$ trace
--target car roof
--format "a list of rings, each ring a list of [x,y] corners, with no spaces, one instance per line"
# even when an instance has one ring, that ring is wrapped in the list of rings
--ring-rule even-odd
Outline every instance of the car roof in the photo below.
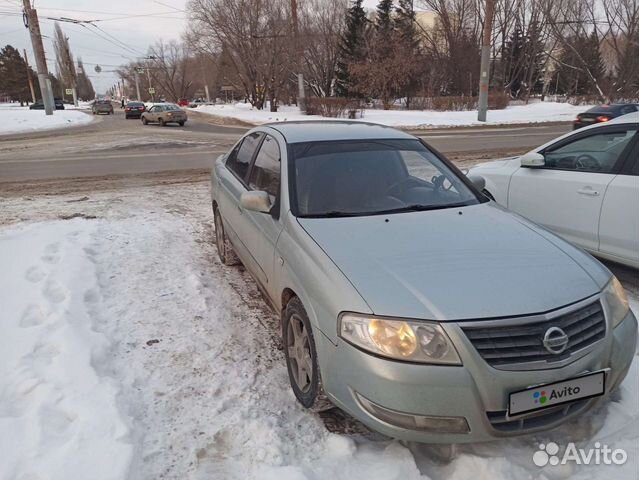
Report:
[[[416,139],[411,135],[390,127],[372,123],[357,121],[319,120],[278,122],[262,125],[277,131],[283,135],[288,143],[296,143],[326,141],[372,139]]]
[[[559,141],[576,134],[582,133],[585,131],[603,128],[611,125],[624,124],[634,124],[639,126],[639,112],[635,112],[627,114],[615,118],[607,122],[598,123],[581,128],[577,130],[572,130],[540,146],[533,149],[529,152],[539,152],[549,146],[554,144]]]
[[[639,123],[639,112],[634,112],[617,117],[613,119],[608,122],[600,124],[600,125],[625,123]]]

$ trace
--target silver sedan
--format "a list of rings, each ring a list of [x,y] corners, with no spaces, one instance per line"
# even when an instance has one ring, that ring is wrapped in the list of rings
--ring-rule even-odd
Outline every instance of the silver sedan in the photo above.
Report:
[[[214,163],[211,180],[217,249],[223,264],[244,263],[279,316],[291,388],[302,405],[315,411],[337,406],[384,435],[411,441],[455,443],[486,440],[549,429],[579,415],[609,395],[624,379],[636,349],[637,323],[621,285],[601,263],[551,233],[502,208],[481,194],[482,178],[468,178],[419,139],[393,129],[372,124],[337,122],[281,122],[252,129]]]
[[[165,103],[163,104],[156,104],[152,106],[141,115],[141,120],[144,125],[157,122],[161,126],[165,126],[170,123],[176,123],[183,127],[187,119],[187,113],[177,105]]]

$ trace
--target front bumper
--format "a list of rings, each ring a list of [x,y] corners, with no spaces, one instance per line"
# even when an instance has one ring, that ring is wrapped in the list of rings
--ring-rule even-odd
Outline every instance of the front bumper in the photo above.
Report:
[[[510,419],[506,415],[509,393],[537,385],[565,380],[587,372],[607,369],[605,396],[617,388],[627,373],[634,356],[637,338],[637,320],[630,311],[623,321],[585,356],[561,368],[529,371],[511,371],[499,370],[489,366],[472,347],[463,346],[459,351],[464,366],[447,366],[411,364],[376,357],[360,350],[340,339],[336,346],[322,335],[316,335],[316,339],[324,388],[334,403],[374,430],[393,438],[426,443],[457,443],[487,441],[514,435],[520,435],[553,428],[584,412],[597,402],[599,398],[574,402],[560,408],[552,408]],[[390,411],[426,417],[452,417],[466,420],[468,433],[446,433],[399,427],[386,421],[384,415],[374,415],[367,401]],[[456,345],[462,345],[465,340],[461,331],[452,324],[447,331]]]

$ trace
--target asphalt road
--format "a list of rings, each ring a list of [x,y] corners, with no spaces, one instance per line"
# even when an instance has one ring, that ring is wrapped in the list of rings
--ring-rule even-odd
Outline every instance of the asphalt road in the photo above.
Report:
[[[0,182],[42,179],[146,173],[163,171],[208,168],[219,154],[225,152],[247,128],[220,126],[208,121],[206,116],[192,112],[185,127],[171,126],[163,128],[156,125],[145,126],[138,120],[125,120],[123,111],[116,107],[114,116],[99,116],[97,121],[87,126],[54,131],[0,137]],[[440,151],[461,162],[500,157],[521,153],[568,131],[571,126],[563,125],[542,126],[463,128],[410,132],[423,138]]]
[[[114,115],[101,115],[90,125],[76,128],[31,134],[0,137],[0,182],[90,176],[117,175],[208,168],[219,154],[225,152],[246,129],[216,125],[191,117],[184,127],[174,126],[144,125],[137,119],[126,120],[122,110],[116,107]]]

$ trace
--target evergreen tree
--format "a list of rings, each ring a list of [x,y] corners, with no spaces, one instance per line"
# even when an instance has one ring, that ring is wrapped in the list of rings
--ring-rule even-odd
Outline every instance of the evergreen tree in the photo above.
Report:
[[[517,21],[509,38],[504,47],[503,58],[505,66],[505,77],[506,83],[505,87],[513,98],[517,97],[521,88],[524,77],[524,70],[525,58],[524,54],[525,48],[525,42],[520,22]]]
[[[391,15],[393,7],[393,0],[380,0],[376,12],[376,20],[375,24],[378,31],[385,31],[390,32],[392,29],[392,20]]]
[[[6,45],[0,52],[0,93],[5,94],[15,101],[26,102],[30,100],[31,96],[28,82],[26,62],[18,50],[10,45]],[[30,72],[34,80],[35,74],[31,69]]]
[[[352,94],[351,90],[352,88],[349,68],[351,64],[361,62],[365,57],[365,44],[364,39],[368,20],[362,6],[363,0],[354,0],[347,13],[346,26],[340,44],[340,57],[337,63],[336,80],[335,91],[336,95],[345,97]]]
[[[397,44],[403,53],[407,61],[423,65],[424,61],[422,57],[420,45],[420,40],[415,23],[416,17],[413,5],[413,0],[399,0],[394,21],[397,40]],[[404,91],[399,93],[405,98],[406,109],[410,109],[411,103],[411,98],[417,89],[419,84],[419,77],[420,69],[415,68],[410,70],[411,74],[407,81]]]
[[[538,94],[542,93],[543,88],[544,66],[544,54],[543,43],[541,38],[542,34],[542,29],[537,21],[530,23],[525,39],[525,52],[526,74],[525,80],[527,89],[527,94],[534,93]]]
[[[417,34],[417,30],[415,26],[416,16],[412,0],[399,0],[396,10],[395,24],[396,28],[400,35],[416,48],[419,46],[419,38]]]

